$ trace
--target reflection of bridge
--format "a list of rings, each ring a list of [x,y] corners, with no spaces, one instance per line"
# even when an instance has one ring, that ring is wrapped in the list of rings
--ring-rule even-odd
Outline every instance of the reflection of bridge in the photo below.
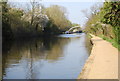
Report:
[[[79,26],[73,26],[75,27],[71,27],[68,31],[64,32],[67,34],[74,33],[82,33],[81,27]]]

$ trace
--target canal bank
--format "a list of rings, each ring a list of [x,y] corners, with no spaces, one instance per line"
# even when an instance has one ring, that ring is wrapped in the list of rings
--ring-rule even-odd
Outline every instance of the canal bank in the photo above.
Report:
[[[83,68],[82,71],[78,77],[78,79],[118,79],[118,52],[117,48],[113,47],[110,43],[96,36],[92,35],[90,36],[92,36],[91,40],[93,44],[93,48],[92,49],[91,54],[86,62],[86,63]]]

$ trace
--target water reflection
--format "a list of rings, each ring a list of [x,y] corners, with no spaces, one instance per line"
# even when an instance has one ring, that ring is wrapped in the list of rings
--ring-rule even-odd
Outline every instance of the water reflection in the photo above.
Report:
[[[65,78],[63,79],[69,78],[67,79],[73,78],[77,78],[88,56],[88,53],[85,46],[85,37],[84,35],[80,37],[70,38],[55,37],[49,38],[36,39],[32,40],[16,41],[12,43],[6,44],[2,44],[4,45],[3,50],[3,78],[6,79],[48,79],[52,78],[60,79]]]

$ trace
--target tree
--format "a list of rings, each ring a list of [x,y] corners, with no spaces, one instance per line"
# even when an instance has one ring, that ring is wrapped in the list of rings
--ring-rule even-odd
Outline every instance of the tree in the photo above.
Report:
[[[35,7],[37,2],[35,2],[35,0],[34,0],[32,1],[31,2],[32,9],[31,12],[31,26],[33,23],[34,15]]]
[[[2,5],[2,37],[3,41],[6,40],[12,39],[13,38],[13,34],[9,23],[9,16],[8,7],[9,9],[7,2],[3,2],[1,3]]]
[[[23,16],[24,12],[22,9],[13,8],[9,8],[9,17],[8,15],[9,19],[9,23],[11,27],[11,28],[14,32],[15,29],[17,29],[22,26],[23,22],[22,23],[21,17]]]
[[[53,5],[47,8],[46,9],[46,13],[49,18],[58,28],[58,29],[63,30],[67,27],[71,26],[71,24],[69,20],[67,18],[66,13],[66,9],[63,7],[57,5]]]
[[[120,32],[120,2],[119,1],[117,2],[105,2],[103,8],[101,9],[101,13],[103,16],[101,20],[102,22],[108,24],[112,25],[115,36],[116,41],[120,44],[120,34],[119,36]]]

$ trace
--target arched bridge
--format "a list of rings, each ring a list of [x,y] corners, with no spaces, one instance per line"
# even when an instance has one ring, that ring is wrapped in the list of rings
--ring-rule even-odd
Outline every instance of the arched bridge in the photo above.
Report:
[[[82,33],[81,27],[79,26],[73,26],[75,27],[71,27],[68,31],[64,32],[67,34],[76,33]]]

